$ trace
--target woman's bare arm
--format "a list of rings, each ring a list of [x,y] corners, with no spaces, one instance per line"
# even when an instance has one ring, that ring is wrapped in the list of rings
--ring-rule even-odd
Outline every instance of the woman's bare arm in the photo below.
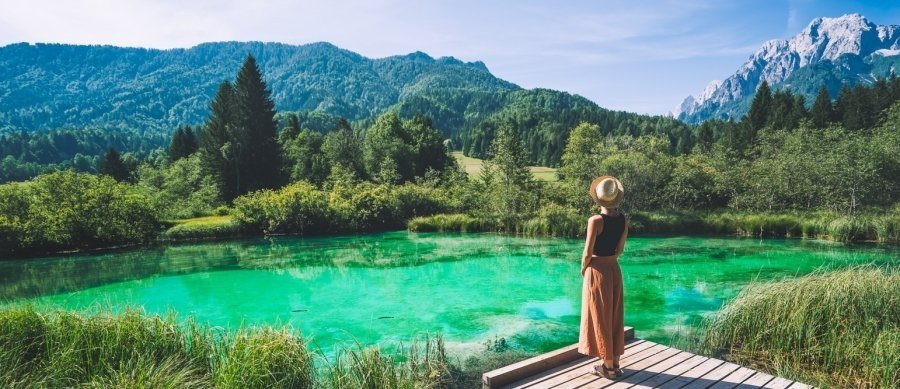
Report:
[[[623,252],[625,244],[626,239],[628,234],[628,223],[627,218],[624,225],[624,230],[620,239],[616,250],[616,254],[619,255]]]
[[[589,264],[594,250],[595,237],[602,231],[603,225],[603,221],[602,217],[596,215],[589,218],[587,225],[585,248],[582,256],[581,267],[581,274],[583,275]]]

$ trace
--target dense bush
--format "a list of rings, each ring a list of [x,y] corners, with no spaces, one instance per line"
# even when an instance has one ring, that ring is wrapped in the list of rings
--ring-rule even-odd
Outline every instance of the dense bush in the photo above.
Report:
[[[327,195],[313,185],[305,182],[298,182],[277,190],[261,190],[235,199],[233,215],[235,221],[248,229],[270,234],[293,232],[302,233],[306,231],[324,232],[332,229],[329,222],[333,219],[333,214],[329,207]]]
[[[172,163],[161,162],[159,168],[149,163],[142,165],[138,170],[139,185],[147,189],[154,202],[156,207],[164,217],[175,219],[195,217],[212,214],[217,206],[222,203],[214,180],[208,175],[204,174],[201,167],[199,155],[195,153],[188,157],[180,159]]]
[[[427,185],[407,184],[397,186],[364,182],[335,184],[325,191],[305,182],[298,182],[277,190],[263,190],[237,198],[234,203],[233,217],[244,229],[268,234],[289,233],[314,234],[345,232],[376,231],[404,227],[408,219],[421,215],[429,215],[450,210],[449,199],[442,189]]]
[[[152,240],[159,233],[161,226],[158,213],[149,197],[132,185],[117,182],[109,177],[66,171],[43,175],[29,182],[0,184],[0,231],[3,235],[0,239],[0,252],[5,255],[14,253],[41,252],[142,243]]]

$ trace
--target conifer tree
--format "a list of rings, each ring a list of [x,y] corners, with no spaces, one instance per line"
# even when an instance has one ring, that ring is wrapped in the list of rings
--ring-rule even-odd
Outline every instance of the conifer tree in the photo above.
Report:
[[[190,126],[185,126],[183,127],[178,127],[173,135],[173,137],[168,149],[168,154],[169,160],[173,162],[190,155],[197,151],[198,148],[197,141]]]
[[[753,99],[747,115],[751,130],[751,139],[747,139],[748,141],[752,141],[756,132],[762,129],[768,122],[773,99],[770,88],[767,81],[763,80],[759,86]]]
[[[100,164],[98,171],[100,174],[107,175],[118,181],[124,181],[128,179],[130,175],[130,171],[122,159],[120,155],[114,148],[110,147],[104,157]]]
[[[833,108],[829,93],[826,85],[823,84],[820,88],[810,112],[810,116],[812,123],[815,128],[824,128],[831,120],[833,116]]]
[[[224,200],[230,201],[238,195],[241,182],[240,177],[240,172],[237,168],[241,139],[235,139],[236,111],[234,89],[230,82],[224,81],[220,85],[214,98],[210,105],[211,113],[200,135],[199,146],[201,154],[201,163],[205,172],[213,177]]]
[[[234,92],[237,115],[234,138],[243,140],[240,155],[237,159],[242,182],[236,193],[241,194],[260,189],[276,187],[283,183],[281,165],[281,153],[276,138],[277,134],[274,103],[269,90],[254,57],[248,54],[237,76],[234,86]]]

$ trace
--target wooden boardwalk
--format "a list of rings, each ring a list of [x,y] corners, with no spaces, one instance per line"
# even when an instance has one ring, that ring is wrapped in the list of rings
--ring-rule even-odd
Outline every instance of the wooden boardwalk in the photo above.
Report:
[[[597,358],[589,357],[577,353],[577,346],[573,345],[528,359],[484,374],[483,381],[485,388],[690,388],[761,388],[784,389],[810,388],[809,385],[770,375],[717,359],[700,356],[652,342],[634,338],[633,328],[626,327],[626,343],[625,352],[619,363],[625,374],[613,381],[591,374],[593,364],[601,363]]]

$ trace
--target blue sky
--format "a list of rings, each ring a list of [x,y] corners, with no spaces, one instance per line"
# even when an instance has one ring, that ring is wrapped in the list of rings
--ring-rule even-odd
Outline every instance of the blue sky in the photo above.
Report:
[[[424,1],[376,0],[361,1],[215,0],[0,0],[0,45],[17,42],[53,42],[87,44],[105,44],[162,48],[187,47],[206,41],[239,40],[275,41],[296,44],[327,41],[370,57],[380,57],[419,50],[434,56],[454,56],[467,61],[483,60],[495,75],[528,88],[544,87],[568,91],[588,97],[604,107],[643,113],[663,114],[673,108],[685,95],[698,93],[710,80],[728,77],[766,40],[794,36],[816,17],[858,12],[877,24],[900,24],[900,1],[836,1],[789,0],[575,1],[486,0]]]

